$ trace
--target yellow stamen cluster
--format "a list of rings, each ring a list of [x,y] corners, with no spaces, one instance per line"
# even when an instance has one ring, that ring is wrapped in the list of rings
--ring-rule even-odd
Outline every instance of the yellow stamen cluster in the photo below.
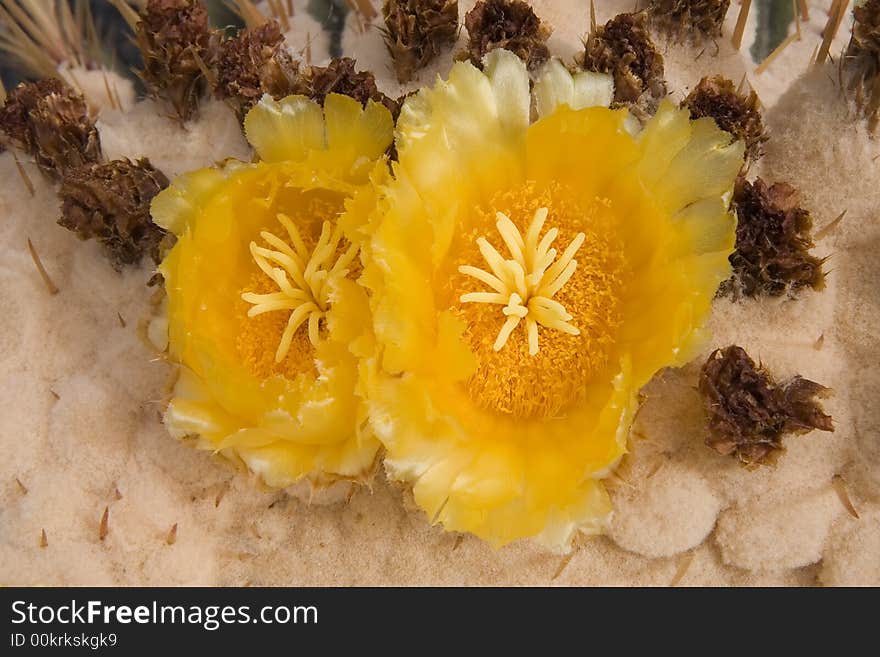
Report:
[[[469,265],[460,266],[457,271],[487,284],[495,292],[471,292],[460,296],[461,303],[485,303],[503,305],[502,313],[507,317],[493,346],[494,351],[500,351],[521,321],[525,320],[530,355],[535,356],[538,352],[538,325],[576,336],[580,334],[580,330],[569,322],[573,318],[559,302],[553,299],[574,274],[577,264],[574,257],[586,238],[583,232],[577,234],[557,261],[557,250],[551,246],[560,232],[553,227],[541,238],[540,234],[548,215],[548,208],[542,207],[536,211],[524,237],[507,215],[498,211],[496,226],[512,257],[505,260],[484,237],[477,238],[477,245],[492,273]]]
[[[275,362],[279,363],[286,357],[296,331],[307,321],[309,341],[315,346],[319,340],[320,322],[328,310],[329,300],[329,283],[333,278],[348,275],[349,267],[357,254],[357,247],[352,245],[340,256],[336,258],[342,236],[342,229],[328,221],[323,222],[321,233],[313,250],[309,250],[293,221],[284,214],[278,214],[277,219],[285,229],[289,239],[289,243],[268,231],[261,231],[260,236],[271,248],[260,246],[255,242],[250,242],[250,252],[256,264],[277,286],[277,291],[265,294],[246,292],[241,295],[243,300],[252,305],[247,314],[252,318],[269,312],[289,311],[290,315],[275,354]]]
[[[477,369],[466,383],[467,395],[483,408],[520,418],[558,417],[579,398],[586,385],[608,365],[620,318],[621,300],[628,274],[623,249],[615,228],[615,216],[608,199],[584,196],[576,189],[553,182],[541,185],[530,182],[499,192],[473,210],[457,248],[458,254],[448,271],[441,274],[439,298],[465,323],[464,339],[477,361]],[[485,236],[497,252],[520,263],[507,241],[518,244],[499,212],[509,219],[522,239],[523,261],[518,266],[506,265],[501,277],[492,272],[488,264],[481,280],[514,281],[520,266],[527,286],[527,275],[543,273],[532,278],[531,297],[525,299],[513,283],[502,303],[462,302],[463,293],[472,293],[475,276],[469,266],[486,259],[481,236]],[[540,349],[534,354],[525,317],[519,318],[525,330],[512,330],[501,345],[498,331],[513,315],[503,315],[513,293],[519,295],[526,310],[536,309],[551,331],[531,317],[540,333]],[[540,311],[549,304],[532,300],[532,296],[545,296],[561,307],[556,317]],[[569,246],[558,256],[551,256],[554,240]],[[544,224],[539,226],[543,211],[536,216],[536,208],[548,208]],[[543,284],[542,295],[533,294],[538,283]],[[489,293],[503,294],[486,282]],[[526,263],[527,245],[534,248]],[[561,329],[563,322],[578,332]]]

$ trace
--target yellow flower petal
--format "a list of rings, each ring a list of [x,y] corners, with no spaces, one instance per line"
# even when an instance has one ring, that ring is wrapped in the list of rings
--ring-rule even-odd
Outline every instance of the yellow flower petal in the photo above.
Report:
[[[277,102],[268,95],[246,115],[244,126],[247,139],[254,147],[260,159],[265,162],[301,161],[311,152],[324,149],[326,143],[324,117],[320,106],[303,96],[289,96]]]
[[[490,82],[495,100],[499,124],[506,131],[513,134],[524,129],[528,126],[531,107],[529,88],[530,83],[525,64],[521,59],[502,49],[495,49],[485,56],[484,74]]]
[[[323,108],[304,96],[289,96],[277,102],[267,95],[245,117],[245,133],[263,162],[304,162],[304,171],[317,170],[329,175],[361,184],[365,182],[375,162],[389,146],[393,136],[393,119],[385,107],[370,100],[365,107],[350,97],[338,94],[327,94]]]
[[[197,214],[201,203],[213,193],[226,179],[226,174],[221,169],[202,169],[185,174],[175,180],[170,192],[165,192],[156,196],[151,203],[151,212],[153,220],[156,224],[177,235],[183,234],[189,227],[188,223],[189,219]]]
[[[382,156],[393,138],[394,123],[390,114],[385,107],[373,101],[369,101],[365,108],[353,98],[338,94],[329,94],[325,100],[324,109],[326,120],[327,146],[338,154],[348,150],[352,159],[373,162]]]
[[[611,104],[614,93],[614,82],[610,75],[586,71],[571,74],[559,60],[553,59],[547,63],[534,87],[536,109],[539,117],[549,116],[561,105],[567,105],[572,109],[580,109],[597,106],[607,107]]]

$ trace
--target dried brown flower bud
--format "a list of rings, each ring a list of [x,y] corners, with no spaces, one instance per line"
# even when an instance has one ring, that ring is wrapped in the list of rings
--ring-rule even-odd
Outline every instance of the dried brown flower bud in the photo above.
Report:
[[[656,28],[682,41],[689,38],[697,44],[706,39],[715,39],[721,36],[724,21],[731,0],[649,0],[648,9],[652,25]]]
[[[213,62],[216,77],[215,88],[217,96],[232,101],[241,119],[265,92],[280,98],[287,94],[292,80],[298,73],[298,67],[286,49],[279,22],[271,20],[258,27],[241,30],[237,36],[220,41]]]
[[[853,9],[854,19],[851,38],[841,63],[842,70],[845,76],[847,91],[855,95],[856,105],[868,120],[870,131],[875,131],[880,120],[880,0],[870,0]]]
[[[292,82],[289,90],[282,95],[295,94],[304,95],[322,104],[329,93],[347,95],[365,105],[370,99],[385,106],[396,120],[401,108],[397,101],[388,97],[378,89],[374,75],[366,71],[357,71],[355,59],[347,58],[332,59],[327,67],[310,66],[303,68]]]
[[[203,64],[210,61],[211,38],[207,10],[201,0],[149,0],[136,28],[136,40],[144,61],[144,68],[140,75],[151,94],[167,100],[181,120],[187,120],[193,115],[207,88],[207,81],[203,72]]]
[[[732,81],[721,76],[704,77],[680,105],[689,109],[692,118],[696,119],[708,116],[713,118],[719,127],[744,142],[748,159],[755,161],[763,155],[763,145],[767,140],[759,105],[757,94],[752,90],[747,97],[738,93]]]
[[[0,129],[11,143],[31,154],[43,172],[50,177],[60,178],[66,170],[90,163],[97,163],[102,157],[99,135],[88,112],[88,107],[82,95],[75,93],[57,79],[50,78],[31,83],[22,83],[9,94],[6,104],[0,110]]]
[[[467,50],[460,56],[470,59],[475,66],[481,68],[484,55],[497,48],[504,48],[517,54],[526,64],[530,71],[536,71],[549,57],[549,51],[546,42],[552,30],[544,25],[529,5],[521,0],[480,0],[465,17],[465,25],[469,35]]]
[[[780,385],[740,347],[733,345],[713,352],[702,367],[698,388],[703,397],[708,416],[709,435],[705,443],[721,454],[732,455],[745,465],[771,464],[783,449],[782,440],[786,434],[804,434],[816,429],[833,432],[832,417],[826,414],[816,398],[826,397],[831,390],[797,375]]]
[[[722,285],[721,293],[743,294],[751,297],[761,295],[778,296],[792,293],[807,286],[820,291],[824,286],[823,260],[808,253],[814,245],[811,236],[812,220],[809,211],[796,206],[796,190],[788,184],[777,183],[769,187],[758,177],[753,184],[740,176],[735,187],[732,206],[737,215],[736,248],[730,259],[734,274],[733,278]]]
[[[654,45],[647,28],[646,16],[643,12],[635,14],[620,14],[595,30],[588,36],[581,64],[585,70],[613,75],[615,88],[614,103],[619,106],[624,104],[634,109],[637,114],[643,114],[647,117],[654,114],[661,99],[667,95],[663,58]]]
[[[136,162],[117,160],[102,164],[89,165],[69,171],[64,179],[59,193],[62,203],[59,224],[73,231],[82,239],[97,239],[103,246],[114,267],[120,270],[124,265],[137,264],[145,253],[158,263],[160,259],[160,246],[168,234],[151,221],[150,204],[154,196],[168,186],[169,182],[165,175],[153,167],[147,159],[141,159]]]
[[[385,25],[383,32],[385,43],[393,62],[398,80],[402,83],[408,82],[418,70],[422,68],[445,48],[452,45],[456,41],[458,29],[458,0],[385,0],[382,9]]]

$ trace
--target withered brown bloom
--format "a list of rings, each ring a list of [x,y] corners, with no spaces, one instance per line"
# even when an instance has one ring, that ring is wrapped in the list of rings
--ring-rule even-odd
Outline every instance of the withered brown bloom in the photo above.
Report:
[[[51,178],[59,178],[69,169],[90,163],[97,163],[102,156],[99,136],[83,96],[66,87],[59,79],[49,78],[31,83],[22,83],[10,92],[6,103],[0,110],[0,128],[10,143],[30,154],[44,173]]]
[[[703,397],[708,416],[709,435],[705,443],[723,455],[732,455],[745,465],[772,464],[783,449],[782,440],[786,434],[805,434],[815,429],[834,431],[831,416],[826,414],[817,399],[826,397],[831,391],[815,382],[796,376],[781,384],[777,384],[766,370],[755,363],[741,347],[733,345],[713,352],[702,367],[698,388]]]
[[[298,75],[298,67],[285,47],[284,37],[277,21],[271,20],[258,27],[241,30],[236,36],[220,40],[215,55],[213,66],[215,73],[215,91],[217,96],[231,101],[241,119],[266,92],[278,99],[288,94],[292,80]]]
[[[689,109],[692,118],[696,119],[709,116],[714,119],[718,126],[744,142],[748,159],[755,161],[763,155],[763,145],[767,140],[757,95],[752,89],[747,96],[738,93],[732,81],[720,76],[704,77],[683,101],[680,106]]]
[[[384,105],[396,120],[400,110],[399,102],[387,96],[378,89],[374,75],[367,71],[357,71],[355,60],[346,57],[333,59],[326,67],[308,66],[302,68],[291,82],[290,89],[283,95],[292,94],[304,95],[322,104],[328,94],[335,93],[350,96],[364,105],[370,100]]]
[[[721,35],[724,21],[731,0],[649,0],[648,9],[652,25],[658,29],[681,41],[689,39],[698,44],[705,39],[718,39]]]
[[[580,63],[585,70],[613,75],[615,91],[613,101],[616,106],[628,106],[636,113],[646,117],[654,114],[661,99],[667,95],[663,58],[654,45],[647,28],[646,14],[642,12],[634,14],[620,14],[610,20],[603,26],[599,26],[588,36]]]
[[[158,264],[161,254],[160,246],[166,238],[167,233],[152,222],[149,208],[153,197],[170,184],[165,175],[153,167],[146,158],[133,162],[126,160],[115,160],[107,163],[88,165],[69,171],[63,180],[59,193],[62,203],[59,224],[74,232],[82,239],[98,239],[117,271],[126,265],[138,263],[144,255],[148,255]]]
[[[880,0],[868,0],[866,3],[853,9],[854,19],[851,38],[841,62],[841,71],[844,77],[847,91],[854,96],[858,109],[868,120],[870,130],[874,132],[880,122]]]
[[[203,65],[211,60],[211,32],[209,27],[207,10],[201,0],[148,0],[136,29],[136,40],[144,61],[144,69],[139,73],[150,94],[167,100],[181,120],[188,120],[195,112],[208,84],[203,71]]]
[[[504,48],[517,54],[526,64],[529,70],[534,72],[548,59],[550,54],[546,43],[551,31],[539,18],[528,4],[521,0],[481,0],[465,15],[465,24],[469,37],[466,51],[460,55],[481,69],[484,55],[497,48]]]
[[[792,294],[805,286],[820,291],[824,286],[823,260],[808,253],[814,245],[811,237],[812,219],[809,212],[796,204],[797,190],[785,183],[777,183],[769,187],[759,177],[752,184],[740,176],[735,187],[732,204],[738,220],[735,251],[729,258],[734,274],[732,278],[722,285],[721,293],[741,294],[751,297],[762,295],[776,296]]]
[[[456,41],[458,29],[458,0],[385,0],[382,7],[382,12],[385,23],[383,35],[386,46],[393,62],[398,81],[402,83],[408,82],[418,70],[422,68],[445,48],[451,46]]]

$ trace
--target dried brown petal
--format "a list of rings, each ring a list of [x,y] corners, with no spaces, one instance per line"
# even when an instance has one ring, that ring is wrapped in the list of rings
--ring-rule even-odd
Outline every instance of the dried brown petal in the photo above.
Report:
[[[30,154],[44,173],[51,177],[60,178],[66,170],[86,164],[98,162],[102,157],[99,136],[83,96],[74,92],[57,79],[50,78],[31,83],[22,83],[10,93],[6,103],[0,110],[0,129],[12,143]]]
[[[649,0],[648,9],[652,26],[681,41],[689,39],[699,44],[705,39],[715,39],[721,36],[724,21],[731,0]]]
[[[298,74],[298,68],[285,47],[285,41],[278,21],[272,20],[257,27],[240,31],[238,36],[219,41],[213,64],[215,72],[215,92],[218,97],[231,100],[241,119],[266,92],[279,98],[289,93],[291,82]]]
[[[400,110],[398,102],[379,91],[373,74],[366,71],[356,71],[356,61],[350,58],[339,58],[331,60],[327,67],[309,66],[303,68],[291,83],[290,89],[283,95],[292,94],[304,95],[322,104],[328,94],[333,93],[350,96],[362,104],[366,104],[370,99],[385,106],[396,120]]]
[[[767,140],[756,92],[752,90],[748,96],[738,94],[732,81],[721,76],[704,77],[680,105],[689,109],[692,118],[712,117],[718,126],[744,142],[747,156],[752,162],[763,156],[763,145]]]
[[[159,262],[163,243],[168,234],[152,222],[150,214],[150,203],[155,195],[167,186],[169,182],[165,175],[153,167],[146,158],[136,161],[116,160],[103,164],[91,165],[70,171],[64,178],[59,194],[62,204],[59,224],[73,231],[82,239],[96,239],[101,243],[115,268],[138,263],[144,254],[148,254],[155,262]]]
[[[530,71],[535,72],[549,57],[549,50],[546,43],[551,31],[538,17],[529,5],[521,0],[481,0],[466,14],[465,23],[469,38],[466,52],[462,54],[463,58],[469,58],[474,65],[481,69],[484,56],[489,52],[497,48],[504,48],[517,54],[526,64]]]
[[[853,94],[859,111],[868,119],[870,131],[875,131],[880,120],[880,0],[869,0],[861,6],[857,6],[853,9],[854,19],[851,38],[841,63],[847,91]]]
[[[709,435],[705,443],[720,453],[733,455],[745,465],[771,464],[782,450],[782,438],[788,434],[803,434],[814,430],[833,431],[832,417],[826,414],[817,400],[828,395],[830,390],[816,383],[797,376],[780,385],[740,347],[734,345],[714,351],[709,357],[701,370],[699,386],[708,414]]]
[[[187,120],[193,115],[208,86],[202,65],[211,60],[211,33],[209,27],[207,10],[201,0],[149,0],[136,28],[136,40],[144,61],[144,67],[140,75],[151,94],[167,100],[181,120]]]
[[[385,0],[382,9],[385,25],[383,32],[385,43],[393,62],[399,82],[404,83],[412,79],[413,75],[439,54],[443,49],[452,45],[456,41],[458,30],[458,0]]]
[[[811,237],[812,219],[808,211],[796,205],[796,190],[788,184],[778,183],[768,187],[759,177],[752,184],[740,176],[735,187],[732,205],[738,220],[735,251],[729,258],[735,276],[722,285],[721,293],[741,294],[751,297],[762,295],[776,296],[792,294],[805,286],[820,291],[824,286],[823,260],[808,253],[814,245]]]
[[[646,14],[642,12],[635,14],[621,14],[610,20],[603,26],[599,26],[588,36],[581,64],[585,70],[611,74],[614,79],[615,92],[614,105],[631,107],[635,112],[646,117],[654,114],[661,99],[667,95],[663,58],[654,45],[647,28]]]

